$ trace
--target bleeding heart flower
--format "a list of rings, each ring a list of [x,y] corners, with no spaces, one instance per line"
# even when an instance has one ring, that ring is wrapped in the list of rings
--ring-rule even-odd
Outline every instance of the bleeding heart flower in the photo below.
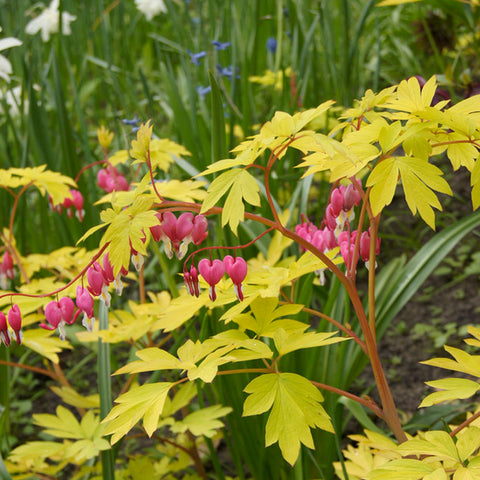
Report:
[[[23,337],[21,330],[21,325],[22,321],[21,314],[20,310],[17,304],[14,304],[8,312],[8,322],[10,326],[14,331],[16,343],[20,345]]]
[[[234,285],[234,290],[237,297],[240,301],[243,301],[243,287],[242,283],[246,276],[247,272],[247,264],[245,260],[241,257],[237,257],[233,258],[232,256],[228,255],[224,257],[223,262],[227,273],[233,281]]]
[[[345,190],[344,197],[343,210],[348,212],[350,210],[355,206],[359,206],[361,199],[361,195],[357,187],[361,188],[362,188],[361,181],[354,178],[351,180],[356,183],[357,188],[353,183],[348,185]]]
[[[87,289],[79,285],[76,290],[77,294],[76,300],[76,304],[79,309],[75,315],[75,319],[82,311],[84,314],[82,324],[88,331],[92,331],[95,320],[94,313],[94,299],[90,294]]]
[[[108,291],[108,282],[106,278],[106,275],[98,262],[94,262],[94,263],[87,271],[87,278],[88,284],[87,288],[90,293],[94,296],[99,296],[105,304],[109,308],[111,297]]]
[[[208,224],[207,220],[204,216],[199,214],[194,217],[193,222],[193,228],[191,234],[191,238],[194,244],[197,245],[201,244],[204,241],[208,234]]]
[[[9,330],[8,331],[7,321],[6,317],[4,313],[0,311],[0,339],[7,347],[10,345],[11,341],[11,336]]]
[[[186,212],[181,214],[177,220],[176,216],[171,212],[167,211],[162,213],[161,218],[161,233],[160,240],[164,241],[165,251],[167,256],[170,260],[175,252],[178,259],[182,259],[185,255],[189,244],[191,240],[188,238],[193,230],[193,214],[190,212]]]
[[[113,267],[109,259],[109,255],[107,251],[102,261],[104,276],[108,283],[113,282],[116,290],[117,295],[121,296],[123,289],[123,283],[121,279],[121,275],[127,275],[128,271],[122,266],[120,271],[115,277],[114,274]]]
[[[225,272],[225,267],[222,261],[217,259],[213,260],[207,259],[201,259],[198,265],[198,269],[200,273],[205,280],[210,286],[209,291],[209,296],[212,301],[215,301],[216,297],[215,286],[220,280],[223,276]]]
[[[127,181],[123,175],[114,167],[115,166],[110,165],[105,169],[101,169],[97,174],[97,183],[99,187],[108,193],[115,191],[129,191],[129,185]]]
[[[54,330],[58,327],[60,339],[64,341],[66,337],[65,324],[71,324],[76,320],[76,316],[73,316],[74,308],[74,304],[72,299],[68,297],[64,297],[57,301],[53,300],[46,305],[44,311],[45,317],[49,324],[40,324],[40,327],[49,330]]]
[[[85,214],[85,212],[83,208],[84,204],[84,199],[80,191],[76,190],[69,190],[72,195],[72,204],[76,211],[75,214],[79,220],[81,222],[82,222]]]
[[[8,289],[8,278],[13,279],[15,275],[13,259],[8,251],[5,251],[2,261],[0,264],[0,288],[4,290]]]
[[[367,231],[362,232],[360,239],[360,254],[362,259],[365,263],[366,268],[369,269],[370,246],[370,227]],[[376,245],[376,249],[375,253],[378,255],[380,252],[380,245],[381,239],[377,237]],[[375,269],[376,267],[378,265],[375,265]]]
[[[158,225],[153,225],[155,226],[150,227],[150,231],[155,242],[156,242],[160,241],[162,237],[163,231],[161,226],[162,214],[161,212],[157,212],[155,215],[159,221]]]
[[[73,300],[69,297],[62,297],[58,302],[60,309],[62,313],[62,320],[66,322],[67,324],[71,324],[73,323],[72,319],[75,307],[74,304]]]

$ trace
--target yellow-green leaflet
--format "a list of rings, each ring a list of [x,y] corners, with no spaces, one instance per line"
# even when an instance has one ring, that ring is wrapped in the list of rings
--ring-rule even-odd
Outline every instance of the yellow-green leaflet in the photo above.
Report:
[[[266,446],[278,442],[284,458],[293,466],[298,456],[301,443],[310,448],[314,448],[313,440],[310,429],[317,427],[330,432],[334,432],[329,417],[321,405],[323,397],[319,390],[315,387],[305,378],[299,375],[291,373],[283,373],[279,374],[265,374],[254,379],[245,387],[244,391],[249,394],[244,404],[243,416],[248,416],[261,414],[271,409],[266,427],[265,440]]]

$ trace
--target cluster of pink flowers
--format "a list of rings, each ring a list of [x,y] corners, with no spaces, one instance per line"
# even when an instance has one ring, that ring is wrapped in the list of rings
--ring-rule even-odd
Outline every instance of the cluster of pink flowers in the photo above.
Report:
[[[199,286],[199,281],[198,272],[209,285],[209,296],[212,301],[215,301],[216,297],[215,287],[219,282],[225,273],[231,278],[234,285],[234,290],[237,297],[241,302],[244,298],[243,293],[243,287],[242,283],[246,276],[247,272],[247,265],[245,260],[241,257],[234,257],[227,255],[221,260],[202,259],[198,264],[198,271],[193,264],[189,271],[184,270],[184,279],[187,290],[190,295],[198,297],[200,293]]]
[[[339,234],[338,242],[341,254],[348,269],[352,268],[353,262],[357,262],[359,260],[354,258],[354,252],[357,235],[357,230],[351,231],[353,232],[344,231]],[[367,231],[363,231],[360,236],[359,245],[359,254],[368,270],[369,266],[370,244],[371,234],[370,235],[370,229]],[[377,237],[376,244],[376,254],[379,254],[380,250],[380,239]]]
[[[85,212],[83,208],[84,204],[84,199],[80,191],[71,189],[73,190],[69,190],[71,196],[64,199],[63,203],[53,207],[52,197],[49,197],[49,204],[51,209],[56,211],[61,214],[64,207],[65,208],[68,216],[72,218],[74,214],[80,220],[78,221],[83,221],[84,216]]]
[[[8,328],[9,324],[14,333],[13,337],[18,345],[20,345],[22,341],[23,335],[21,331],[21,327],[22,319],[20,310],[17,304],[13,304],[6,317],[4,313],[0,311],[0,344],[3,342],[7,347],[11,344],[12,336]],[[7,316],[8,318],[8,326],[7,323]]]
[[[77,308],[76,313],[74,303],[72,299],[68,297],[62,297],[61,299],[52,301],[45,306],[44,313],[48,324],[40,324],[41,327],[50,330],[54,330],[58,328],[61,340],[65,340],[66,335],[65,327],[76,322],[79,315],[83,313],[82,325],[89,331],[93,330],[95,320],[94,313],[94,297],[100,297],[108,307],[110,303],[111,296],[108,290],[109,285],[113,282],[119,295],[123,287],[120,276],[129,273],[122,270],[116,278],[113,276],[113,268],[109,260],[108,253],[103,257],[102,267],[98,262],[94,262],[91,267],[87,270],[87,280],[88,284],[86,288],[81,285],[77,286],[75,303]]]
[[[117,168],[112,165],[108,165],[105,169],[100,169],[97,174],[97,183],[100,188],[108,193],[115,191],[129,191],[129,185],[127,181],[123,175],[119,172]]]
[[[302,223],[296,225],[295,229],[296,233],[324,253],[336,247],[340,247],[340,252],[348,269],[351,269],[353,264],[357,262],[358,258],[354,258],[357,230],[350,231],[350,225],[354,218],[354,207],[359,205],[361,198],[361,182],[355,179],[351,180],[357,184],[352,183],[347,186],[342,185],[332,190],[329,203],[326,208],[324,223],[325,227],[322,229],[317,228],[312,222],[302,217]],[[368,269],[368,264],[370,249],[370,230],[361,233],[359,241],[359,255],[365,263]],[[380,247],[380,239],[377,239],[376,252],[378,255]]]
[[[0,289],[6,290],[8,286],[8,279],[13,279],[15,275],[13,259],[9,252],[5,250],[2,260],[0,264]]]
[[[87,288],[91,295],[98,297],[104,302],[107,307],[110,306],[111,296],[107,289],[112,282],[117,294],[121,296],[123,289],[123,284],[120,276],[128,275],[128,271],[123,267],[118,274],[114,276],[113,266],[112,266],[107,252],[103,258],[102,265],[95,261],[92,266],[87,271],[87,278],[88,284]]]
[[[204,241],[208,234],[208,223],[206,219],[203,215],[194,215],[190,212],[182,213],[178,218],[170,211],[158,212],[156,216],[159,220],[160,224],[149,228],[153,238],[156,242],[163,241],[166,254],[169,259],[173,258],[174,252],[178,259],[182,259],[186,254],[189,244],[199,245]]]
[[[302,218],[302,223],[295,226],[296,233],[324,253],[338,246],[334,232],[327,227],[320,229],[314,225],[311,221],[305,218]]]
[[[348,225],[354,220],[354,207],[359,205],[361,198],[360,189],[361,191],[361,183],[355,179],[352,180],[358,184],[356,186],[352,183],[347,186],[342,185],[332,190],[330,197],[330,201],[326,208],[325,219],[325,224],[329,230],[334,231],[337,237],[345,228]]]

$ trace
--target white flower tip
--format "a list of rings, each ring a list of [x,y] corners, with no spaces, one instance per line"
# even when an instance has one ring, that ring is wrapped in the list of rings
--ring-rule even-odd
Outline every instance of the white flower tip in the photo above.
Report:
[[[82,324],[87,330],[88,331],[92,333],[95,322],[95,317],[89,318],[85,312],[82,320]]]

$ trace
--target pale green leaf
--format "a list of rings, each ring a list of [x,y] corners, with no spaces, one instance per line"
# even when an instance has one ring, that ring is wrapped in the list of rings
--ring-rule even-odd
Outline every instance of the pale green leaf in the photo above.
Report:
[[[317,427],[333,433],[330,420],[320,403],[323,399],[321,393],[306,378],[290,373],[261,375],[248,384],[244,391],[250,394],[244,404],[243,416],[256,415],[272,409],[267,421],[265,439],[266,447],[278,441],[283,456],[292,466],[297,459],[301,443],[310,448],[314,448],[313,440],[309,429]]]
[[[53,362],[57,364],[59,363],[58,353],[65,349],[71,349],[72,347],[68,342],[63,341],[56,335],[52,335],[53,332],[40,328],[33,329],[25,329],[22,343],[26,347],[34,351]]]
[[[279,327],[273,334],[275,345],[280,355],[284,355],[291,352],[301,349],[328,345],[344,341],[350,339],[343,337],[334,337],[332,336],[339,332],[304,332],[296,330],[288,332]]]
[[[174,423],[170,428],[174,433],[183,433],[188,430],[194,435],[197,436],[203,435],[209,438],[214,436],[218,429],[222,428],[224,425],[220,418],[226,415],[232,411],[232,408],[219,405],[214,405],[209,407],[203,408],[187,415],[183,420]]]
[[[168,352],[159,348],[151,347],[136,352],[136,356],[141,359],[140,361],[131,362],[117,370],[114,374],[136,373],[169,369],[181,369],[182,367],[180,360]]]
[[[480,378],[480,356],[476,355],[471,355],[464,351],[453,347],[445,346],[445,350],[453,356],[455,360],[453,360],[446,358],[437,358],[421,362],[425,364],[461,372],[469,374]]]
[[[457,436],[457,441],[456,446],[460,460],[464,463],[467,458],[480,448],[480,428],[475,426],[470,426],[462,430]]]
[[[419,408],[434,405],[444,401],[469,398],[473,395],[480,389],[480,385],[478,383],[471,380],[458,378],[446,378],[444,379],[426,382],[427,385],[442,390],[431,394],[426,397],[419,406]]]
[[[93,394],[88,396],[84,396],[80,395],[77,391],[70,387],[62,386],[63,387],[51,386],[51,390],[62,399],[62,401],[72,406],[80,408],[99,408],[100,405],[99,394]]]
[[[422,480],[448,480],[447,474],[443,468],[438,468],[438,469],[431,473],[424,476]]]
[[[60,405],[56,408],[56,415],[50,414],[33,414],[34,423],[44,428],[46,433],[60,438],[75,439],[79,439],[84,438],[84,433],[78,421],[71,411]]]
[[[160,382],[134,387],[129,391],[119,396],[115,401],[117,403],[102,422],[107,424],[105,431],[105,435],[112,434],[111,443],[114,444],[129,432],[143,417],[144,419],[143,426],[150,437],[156,429],[158,424],[159,417],[162,412],[168,392],[174,384],[169,382]]]
[[[435,459],[442,460],[459,461],[458,453],[454,441],[446,431],[429,431],[424,434],[424,438],[414,438],[403,443],[398,446],[397,451],[403,455],[430,455]]]
[[[380,466],[371,471],[368,476],[368,480],[418,480],[429,474],[433,473],[437,469],[433,466],[420,460],[408,459],[397,459]]]
[[[228,223],[233,232],[237,234],[238,223],[244,220],[245,207],[244,206],[244,201],[255,206],[260,206],[259,186],[255,178],[250,173],[245,170],[241,170],[237,175],[228,194],[223,207],[222,216],[222,226],[224,226]]]
[[[382,211],[384,207],[390,204],[393,199],[398,181],[398,175],[399,171],[394,158],[388,158],[378,163],[370,174],[367,180],[366,187],[372,187],[370,194],[370,201],[372,208],[373,215],[377,215]]]

